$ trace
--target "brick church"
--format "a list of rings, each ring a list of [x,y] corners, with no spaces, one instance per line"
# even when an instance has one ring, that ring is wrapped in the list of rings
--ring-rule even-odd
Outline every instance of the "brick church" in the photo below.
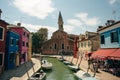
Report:
[[[59,12],[58,21],[58,30],[52,33],[52,35],[51,39],[48,40],[44,42],[43,46],[42,47],[42,54],[60,54],[58,53],[62,50],[64,50],[65,54],[70,54],[74,52],[74,40],[77,35],[72,34],[68,34],[68,33],[64,31],[63,24],[64,23],[63,20],[61,13],[62,12]]]

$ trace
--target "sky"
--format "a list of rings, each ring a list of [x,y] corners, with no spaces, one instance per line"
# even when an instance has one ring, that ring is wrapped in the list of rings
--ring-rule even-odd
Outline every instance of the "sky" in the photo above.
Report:
[[[10,24],[15,24],[15,26],[18,22],[22,22],[20,23],[31,32],[36,32],[38,29],[43,28],[47,28],[48,30],[48,34],[49,38],[53,35],[51,34],[57,30],[58,30],[58,16],[60,10],[61,12],[64,23],[64,31],[68,33],[69,34],[74,34],[78,35],[81,34],[85,34],[85,31],[89,31],[96,32],[99,25],[100,26],[104,26],[107,20],[112,19],[116,20],[116,21],[120,20],[120,0],[0,0],[0,8],[2,11],[1,19],[2,19],[9,23]]]

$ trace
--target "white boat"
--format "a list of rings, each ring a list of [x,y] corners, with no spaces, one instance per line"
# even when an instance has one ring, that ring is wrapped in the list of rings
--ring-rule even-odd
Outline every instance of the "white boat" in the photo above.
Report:
[[[73,74],[80,80],[84,80],[82,79],[90,77],[92,76],[88,73],[81,70]]]
[[[44,71],[42,74],[37,72],[38,73],[33,74],[28,80],[45,80],[46,76],[46,73]]]
[[[71,62],[67,61],[63,61],[64,64],[68,65],[73,64]]]
[[[62,62],[63,61],[65,60],[61,57],[57,59]]]
[[[49,61],[45,60],[40,61],[43,63],[41,64],[47,63]]]
[[[88,77],[83,79],[84,80],[100,80],[94,77]]]
[[[53,67],[52,63],[48,62],[44,63],[40,66],[44,69],[52,69],[52,65]]]
[[[76,65],[68,65],[68,66],[71,70],[75,71],[79,70],[79,67]]]

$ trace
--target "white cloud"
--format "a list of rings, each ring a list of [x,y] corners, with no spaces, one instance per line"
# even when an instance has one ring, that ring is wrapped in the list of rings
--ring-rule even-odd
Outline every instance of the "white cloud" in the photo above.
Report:
[[[117,0],[109,0],[110,5],[111,4],[114,4]]]
[[[70,33],[74,31],[75,29],[75,27],[70,25],[64,25],[64,31],[67,31],[65,32]]]
[[[36,17],[40,19],[44,19],[51,13],[56,9],[53,7],[53,3],[52,0],[14,0],[13,3],[15,6],[23,12],[28,14],[28,15]]]
[[[79,20],[83,22],[83,25],[91,26],[95,26],[99,24],[100,23],[99,18],[95,17],[91,18],[88,17],[88,13],[79,13],[75,15],[78,19],[79,17]]]
[[[67,23],[72,25],[75,26],[81,26],[83,24],[79,21],[81,20],[74,19],[71,19],[67,20]]]
[[[48,26],[40,25],[36,25],[24,23],[21,23],[21,26],[25,27],[27,29],[31,32],[36,32],[41,28],[47,28],[48,30],[48,37],[50,38],[53,32],[57,30],[57,28],[52,26]],[[15,21],[14,24],[16,24],[20,21]]]
[[[66,31],[67,32],[75,34],[84,33],[86,31],[96,31],[97,27],[100,23],[100,22],[99,18],[95,17],[87,17],[89,16],[88,13],[82,13],[84,12],[76,14],[74,16],[75,18],[67,20],[67,25],[64,26],[64,27]]]

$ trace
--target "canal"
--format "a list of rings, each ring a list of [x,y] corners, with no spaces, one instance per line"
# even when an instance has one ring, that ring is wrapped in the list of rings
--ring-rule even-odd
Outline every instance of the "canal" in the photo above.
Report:
[[[75,76],[74,76],[72,71],[70,70],[69,69],[66,65],[58,60],[59,59],[46,57],[42,59],[45,59],[52,63],[53,65],[53,67],[51,71],[46,71],[47,75],[46,76],[46,80],[77,80]]]

